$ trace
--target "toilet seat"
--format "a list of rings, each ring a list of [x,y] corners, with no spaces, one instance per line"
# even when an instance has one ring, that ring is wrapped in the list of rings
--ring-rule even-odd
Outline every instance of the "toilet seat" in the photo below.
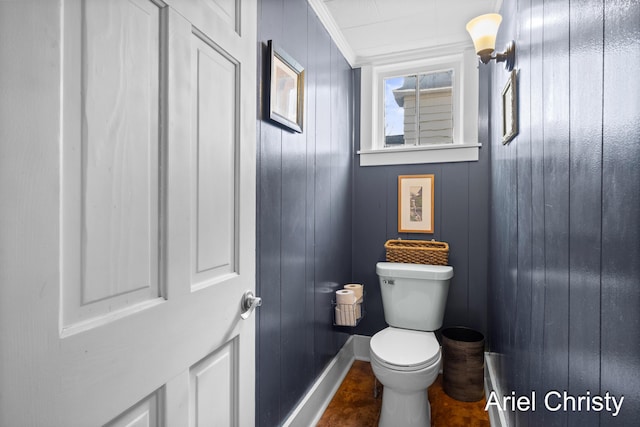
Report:
[[[440,357],[440,346],[433,332],[426,332],[389,327],[373,335],[371,339],[370,344],[371,356],[377,360],[380,364],[392,370],[405,371],[413,371],[423,369],[438,361]]]

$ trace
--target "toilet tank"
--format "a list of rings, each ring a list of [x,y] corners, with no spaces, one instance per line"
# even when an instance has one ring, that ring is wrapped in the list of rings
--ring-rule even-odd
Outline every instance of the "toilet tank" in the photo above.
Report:
[[[401,328],[425,331],[435,331],[442,326],[450,280],[453,276],[453,268],[449,266],[381,262],[376,264],[376,271],[379,278],[385,320],[391,326]]]

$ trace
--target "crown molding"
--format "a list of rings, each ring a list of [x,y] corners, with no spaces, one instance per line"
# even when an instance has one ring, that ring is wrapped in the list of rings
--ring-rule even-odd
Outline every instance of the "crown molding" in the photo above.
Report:
[[[308,3],[314,11],[336,45],[351,67],[353,67],[356,62],[356,57],[355,53],[351,47],[347,42],[342,32],[330,13],[322,0],[308,0]]]
[[[459,53],[469,48],[473,49],[473,44],[470,37],[468,41],[447,43],[440,45],[381,54],[365,55],[357,55],[345,38],[337,23],[326,6],[323,0],[307,0],[309,4],[340,51],[352,68],[358,68],[367,65],[379,65],[397,62],[402,62],[425,58],[442,56],[453,53]],[[494,6],[494,10],[498,11],[504,0],[495,0]]]
[[[471,41],[457,42],[428,47],[410,50],[393,52],[385,54],[357,57],[355,63],[351,66],[360,67],[367,65],[372,65],[374,66],[401,63],[428,58],[435,58],[447,56],[453,54],[458,54],[474,47]]]

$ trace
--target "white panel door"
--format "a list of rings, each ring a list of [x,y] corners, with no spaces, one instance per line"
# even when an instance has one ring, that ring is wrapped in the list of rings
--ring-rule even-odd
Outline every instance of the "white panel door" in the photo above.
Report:
[[[255,416],[255,315],[243,320],[241,303],[245,290],[255,291],[255,219],[256,3],[237,0],[67,0],[60,2],[0,2],[0,88],[0,426],[251,426]]]

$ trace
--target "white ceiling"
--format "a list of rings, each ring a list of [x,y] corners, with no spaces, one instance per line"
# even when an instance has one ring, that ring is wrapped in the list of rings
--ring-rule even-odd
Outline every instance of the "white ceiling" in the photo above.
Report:
[[[354,66],[375,61],[376,58],[412,51],[422,51],[452,45],[467,44],[471,47],[471,40],[465,28],[467,22],[472,18],[481,14],[499,11],[502,0],[309,0],[310,4],[316,12],[347,60]]]

